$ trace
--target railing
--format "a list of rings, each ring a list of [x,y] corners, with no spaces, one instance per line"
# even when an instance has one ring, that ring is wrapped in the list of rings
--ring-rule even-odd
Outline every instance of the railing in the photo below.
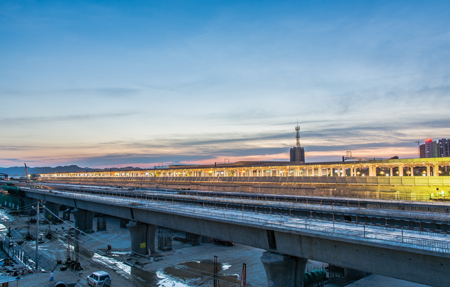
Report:
[[[19,245],[13,240],[1,233],[0,236],[1,246],[2,250],[6,253],[12,258],[19,264],[24,267],[30,270],[35,270],[35,260],[36,254],[34,248],[29,247],[27,243],[23,243],[22,245]],[[57,260],[53,261],[47,258],[43,255],[39,253],[39,265],[42,269],[47,270],[51,270],[56,266],[56,261]]]
[[[115,181],[159,181],[164,182],[168,181],[173,182],[228,182],[251,183],[287,183],[318,184],[354,185],[382,185],[421,186],[450,186],[450,176],[439,176],[435,177],[431,176],[427,177],[423,176],[359,176],[344,176],[340,177],[326,176],[281,176],[259,177],[181,177],[160,177],[138,176],[121,177],[111,176],[107,177],[99,176],[90,176],[86,177],[43,177],[43,179],[58,180],[90,180],[88,179]]]
[[[190,217],[229,222],[242,225],[251,225],[265,228],[331,236],[335,239],[339,238],[345,238],[362,241],[378,243],[394,246],[400,246],[409,248],[439,252],[450,254],[450,237],[445,234],[438,234],[429,232],[410,230],[406,230],[398,228],[390,228],[354,223],[346,223],[307,217],[302,218],[285,215],[270,214],[246,211],[231,210],[223,208],[201,207],[197,205],[174,203],[155,200],[142,199],[117,196],[97,195],[86,193],[77,193],[62,191],[51,191],[52,195],[119,206],[131,206],[147,210],[174,214],[186,217]],[[50,193],[50,192],[39,190],[33,192],[44,193]]]

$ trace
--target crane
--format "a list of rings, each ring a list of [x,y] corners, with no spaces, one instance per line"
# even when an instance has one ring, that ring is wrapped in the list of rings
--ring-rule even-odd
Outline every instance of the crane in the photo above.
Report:
[[[27,181],[29,179],[29,175],[28,170],[26,163],[24,163],[24,164],[26,175]]]
[[[420,159],[420,141],[418,141],[414,142],[418,144],[418,150],[419,148],[418,152],[419,157]]]

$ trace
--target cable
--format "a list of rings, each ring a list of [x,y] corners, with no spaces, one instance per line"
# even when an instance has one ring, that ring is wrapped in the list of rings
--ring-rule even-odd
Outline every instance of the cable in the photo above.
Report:
[[[82,234],[95,240],[99,242],[107,244],[109,242],[105,242],[97,238],[93,237],[89,235],[77,228],[67,223],[57,215],[50,210],[44,205],[43,208],[60,220],[65,224],[70,227],[73,228],[78,231]],[[176,265],[169,265],[168,263],[162,262],[162,264],[164,264],[168,266],[168,267],[172,267],[176,269],[182,270],[189,273],[201,276],[205,276],[211,278],[213,277],[209,276],[205,275],[205,274],[209,274],[211,275],[212,273],[203,271],[204,274],[199,273],[201,274],[195,272],[186,270],[187,269],[192,269],[198,271],[198,270],[192,268],[186,267],[182,269],[176,267]],[[94,248],[89,246],[79,239],[73,238],[73,237],[69,235],[68,230],[67,232],[61,229],[56,228],[56,230],[61,232],[68,236],[69,236],[75,241],[82,245],[87,249],[92,251],[96,251]],[[55,226],[51,221],[44,217],[43,217],[45,221],[47,221],[50,225],[50,230],[52,226],[55,227]],[[30,205],[33,209],[34,209],[32,205]]]
[[[164,264],[168,267],[172,267],[176,269],[185,271],[186,272],[200,276],[205,276],[211,279],[213,279],[213,273],[204,271],[200,271],[205,273],[205,274],[199,273],[197,273],[193,271],[187,271],[186,269],[194,270],[199,271],[199,270],[194,269],[189,267],[186,267],[181,269],[176,267],[178,265],[171,265],[167,263],[163,262],[160,263]],[[108,244],[110,242],[105,242],[101,240],[91,236],[83,232],[77,228],[74,228],[79,231],[83,234],[96,240],[99,242]],[[82,239],[74,239],[74,240],[79,242],[80,243],[88,249],[92,251],[96,251],[94,248],[87,245],[80,240]],[[63,220],[58,216],[56,215],[48,209],[48,208],[44,206],[45,210],[46,209],[56,217],[61,220]],[[60,230],[62,232],[69,236],[68,231]],[[134,276],[130,274],[130,276],[132,276],[137,279],[139,279]],[[222,279],[218,280],[221,281],[227,282]],[[44,219],[48,221],[48,219],[44,218]],[[50,221],[48,222],[52,224]],[[64,220],[63,223],[65,223]],[[210,275],[204,275],[208,274]]]
[[[88,234],[74,226],[71,225],[67,223],[57,215],[55,214],[45,206],[43,206],[46,210],[57,218],[64,224],[71,227],[80,232],[80,234],[82,234],[88,237],[101,243],[106,243],[108,246],[108,242],[103,241],[99,239]],[[121,249],[119,248],[118,248],[119,250]]]

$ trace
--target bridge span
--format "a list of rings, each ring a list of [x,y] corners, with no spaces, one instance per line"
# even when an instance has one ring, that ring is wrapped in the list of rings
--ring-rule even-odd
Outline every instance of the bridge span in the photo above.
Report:
[[[364,224],[331,221],[323,219],[264,213],[247,210],[234,210],[218,207],[193,205],[182,202],[164,201],[140,197],[127,197],[104,193],[100,194],[55,190],[46,190],[30,188],[23,188],[24,196],[30,199],[46,201],[48,206],[61,205],[76,208],[76,225],[82,229],[87,229],[94,212],[126,219],[132,221],[128,226],[132,239],[132,251],[144,253],[142,246],[154,247],[155,232],[158,226],[184,231],[198,236],[201,235],[235,242],[267,250],[262,257],[268,280],[273,282],[275,286],[303,286],[303,276],[307,259],[317,260],[339,266],[434,286],[445,286],[450,280],[448,270],[450,266],[450,237],[446,234],[377,226],[371,226]]]

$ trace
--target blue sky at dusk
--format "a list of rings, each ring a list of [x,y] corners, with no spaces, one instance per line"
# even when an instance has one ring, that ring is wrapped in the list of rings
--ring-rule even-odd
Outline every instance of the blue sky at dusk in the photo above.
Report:
[[[137,166],[146,167],[170,163],[208,163],[244,160],[288,160],[289,147],[295,144],[295,126],[298,118],[301,128],[301,144],[305,147],[307,161],[338,160],[348,150],[359,156],[417,158],[417,140],[450,138],[450,1],[0,1],[0,167],[15,166],[26,162],[31,166],[50,166],[74,164],[92,167]]]

